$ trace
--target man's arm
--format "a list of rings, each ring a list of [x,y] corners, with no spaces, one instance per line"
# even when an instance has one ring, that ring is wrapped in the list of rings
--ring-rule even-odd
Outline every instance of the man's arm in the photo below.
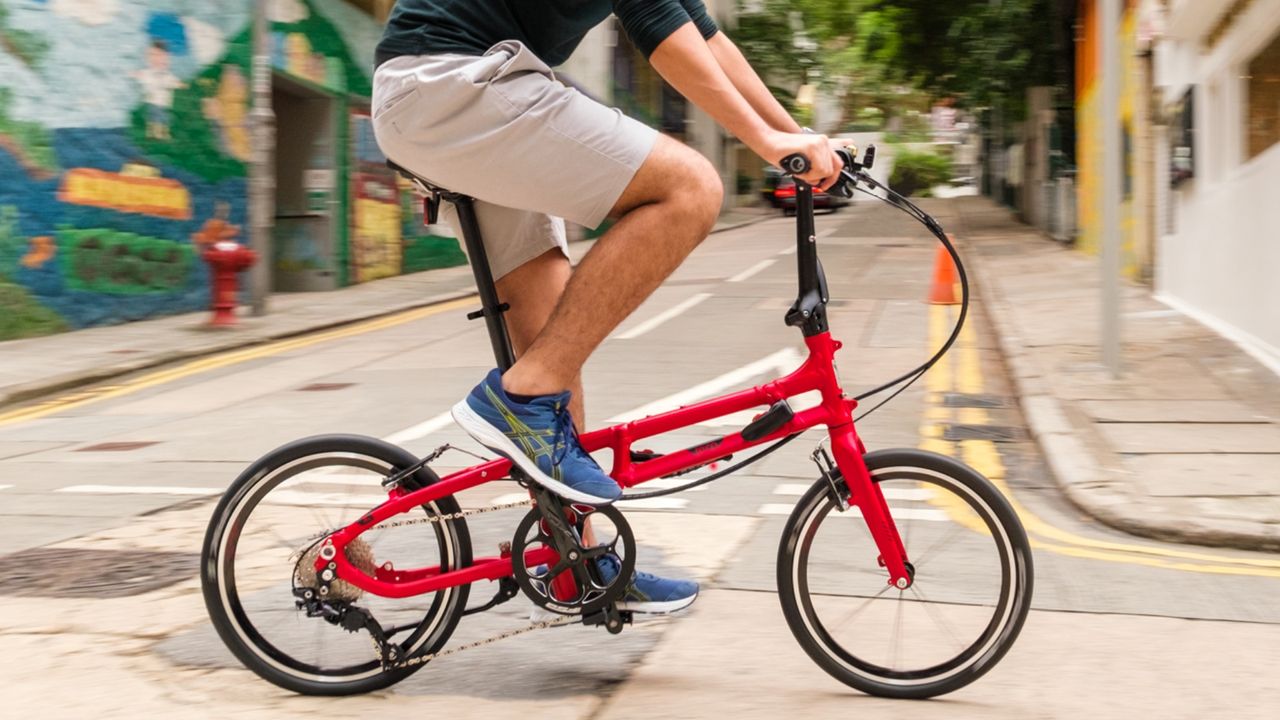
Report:
[[[719,124],[737,137],[768,162],[779,164],[782,159],[794,153],[801,153],[809,159],[812,169],[800,178],[825,190],[837,180],[841,162],[822,135],[800,134],[798,126],[788,117],[783,121],[784,111],[769,94],[776,111],[761,98],[756,98],[765,109],[761,110],[747,99],[719,62],[711,47],[692,23],[687,22],[662,40],[650,55],[650,63],[677,91],[715,119]],[[746,70],[759,84],[759,91],[770,94],[748,65]],[[758,92],[748,89],[753,97]]]
[[[715,59],[733,84],[744,98],[771,127],[782,132],[799,133],[803,130],[773,95],[736,45],[721,31],[708,39],[707,43]]]

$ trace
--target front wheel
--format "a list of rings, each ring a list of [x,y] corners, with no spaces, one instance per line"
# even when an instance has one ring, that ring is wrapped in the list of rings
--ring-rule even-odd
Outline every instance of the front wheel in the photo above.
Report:
[[[888,573],[878,565],[878,551],[856,506],[840,512],[829,482],[820,479],[802,498],[787,522],[779,551],[777,581],[784,614],[795,637],[812,659],[839,681],[871,695],[920,699],[951,692],[976,680],[995,665],[1016,639],[1029,611],[1033,582],[1032,558],[1027,536],[1011,506],[991,483],[974,470],[950,458],[920,450],[886,450],[865,455],[868,471],[883,493],[913,569],[913,584],[903,591],[888,585]]]

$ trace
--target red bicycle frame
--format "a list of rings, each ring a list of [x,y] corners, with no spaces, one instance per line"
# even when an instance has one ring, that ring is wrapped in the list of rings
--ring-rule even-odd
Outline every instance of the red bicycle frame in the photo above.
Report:
[[[798,181],[797,233],[800,294],[786,321],[803,329],[809,356],[799,368],[782,378],[746,390],[580,435],[580,443],[589,452],[610,448],[614,459],[611,476],[625,488],[710,463],[731,454],[821,425],[827,427],[835,462],[849,491],[849,504],[860,509],[891,585],[905,589],[911,582],[905,550],[879,487],[873,482],[863,460],[864,447],[854,428],[853,411],[858,403],[843,393],[835,371],[834,354],[843,345],[832,338],[825,322],[826,284],[816,252],[813,230],[812,189]],[[513,465],[508,460],[498,459],[452,473],[432,485],[411,491],[393,486],[388,500],[328,537],[336,551],[333,558],[338,577],[365,591],[383,597],[404,598],[480,581],[512,576],[513,566],[509,555],[476,559],[466,568],[377,569],[371,576],[348,562],[344,547],[365,531],[394,516],[479,485],[507,477]],[[768,406],[815,390],[822,396],[819,405],[797,411],[784,425],[763,436],[747,439],[741,431],[641,462],[632,462],[631,446],[635,442],[750,409]],[[474,222],[469,198],[459,196],[448,198],[457,203],[484,309],[500,367],[509,366],[510,355],[499,305]],[[553,564],[559,559],[553,549],[544,547],[526,552],[525,567]],[[316,568],[320,572],[328,562],[317,557]]]

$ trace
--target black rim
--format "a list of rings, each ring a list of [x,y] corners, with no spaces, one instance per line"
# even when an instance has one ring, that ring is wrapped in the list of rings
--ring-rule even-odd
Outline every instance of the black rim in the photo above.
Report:
[[[300,473],[320,467],[356,467],[382,473],[399,469],[393,463],[375,458],[362,452],[335,450],[310,454],[315,455],[338,453],[350,456],[346,458],[324,457],[303,463],[308,454],[282,464],[295,466],[263,483],[260,478],[278,471],[280,465],[262,474],[229,504],[228,511],[244,506],[235,518],[237,522],[226,529],[226,556],[216,558],[215,566],[219,576],[218,585],[225,589],[227,605],[238,631],[258,650],[288,668],[312,675],[337,678],[365,674],[380,668],[378,660],[344,667],[327,669],[297,660],[274,645],[259,632],[244,610],[235,581],[234,560],[240,534],[246,522],[263,498],[282,483]],[[433,593],[432,603],[415,629],[399,646],[404,652],[417,647],[426,633],[434,627],[443,628],[447,623],[436,622],[445,596],[456,597],[457,592]],[[458,543],[450,543],[441,523],[431,523],[437,544],[441,551],[441,566],[451,568],[457,559],[445,551]],[[425,505],[421,508],[429,515],[439,514],[435,508]],[[252,497],[241,500],[246,491],[254,492]],[[212,549],[216,553],[221,544],[215,542]]]
[[[796,592],[803,612],[814,635],[821,645],[846,664],[868,675],[889,680],[910,682],[931,679],[967,665],[983,654],[999,651],[1000,642],[990,643],[993,637],[1016,626],[1016,608],[1010,604],[1010,597],[1018,580],[1010,548],[998,541],[994,542],[1000,561],[1001,587],[990,619],[982,633],[959,654],[947,661],[919,670],[893,670],[853,655],[831,637],[814,608],[808,580],[809,553],[818,528],[835,507],[828,492],[814,498],[805,516],[808,529],[797,548]],[[1012,544],[1012,540],[999,524],[994,511],[975,503],[973,498],[939,481],[938,477],[929,472],[904,471],[872,477],[878,483],[888,480],[910,480],[928,483],[962,499],[983,521],[995,540],[1003,536]],[[963,483],[950,479],[955,485],[963,487]]]

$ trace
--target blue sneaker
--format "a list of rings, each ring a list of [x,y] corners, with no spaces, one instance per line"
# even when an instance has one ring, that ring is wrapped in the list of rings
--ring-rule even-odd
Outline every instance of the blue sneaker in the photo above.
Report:
[[[451,410],[454,420],[478,442],[510,460],[531,479],[566,500],[596,506],[612,503],[622,495],[622,489],[580,446],[568,409],[569,392],[538,397],[527,403],[519,403],[511,399],[501,386],[501,373],[495,369]]]
[[[662,578],[649,573],[637,570],[621,600],[617,601],[617,608],[622,611],[652,614],[668,614],[688,608],[696,599],[699,591],[699,584],[693,581]],[[609,554],[598,559],[597,564],[604,582],[611,582],[620,570],[621,562],[616,556]]]
[[[631,583],[617,604],[618,610],[657,615],[670,614],[686,609],[696,600],[700,587],[695,581],[666,579],[644,572],[636,571]],[[597,564],[604,582],[609,584],[617,575],[622,563],[616,555],[610,554],[597,559]],[[531,622],[541,622],[564,617],[535,605],[529,615]],[[536,576],[546,573],[546,566],[539,566],[533,570]]]

